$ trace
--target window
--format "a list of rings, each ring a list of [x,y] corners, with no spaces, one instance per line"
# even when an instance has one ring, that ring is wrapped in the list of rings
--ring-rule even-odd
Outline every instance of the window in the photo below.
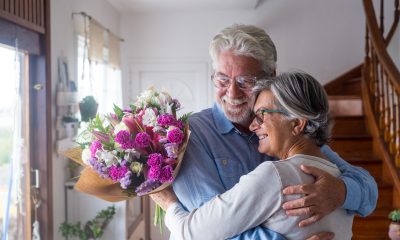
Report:
[[[108,64],[109,56],[109,52],[107,48],[103,48],[103,62],[98,61],[98,62],[93,61],[89,62],[88,57],[88,50],[85,43],[85,38],[81,35],[77,35],[78,48],[77,69],[77,80],[79,99],[89,95],[93,96],[99,104],[98,112],[103,114],[111,112],[113,108],[113,104],[120,106],[122,106],[122,97],[121,74],[121,70],[117,68],[113,68]]]

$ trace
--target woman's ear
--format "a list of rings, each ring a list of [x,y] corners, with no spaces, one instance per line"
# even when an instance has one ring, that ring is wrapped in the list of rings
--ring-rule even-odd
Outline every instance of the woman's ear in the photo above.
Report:
[[[296,136],[302,133],[303,133],[304,130],[307,124],[307,120],[305,119],[295,119],[293,120],[292,121],[292,128],[293,126],[292,133],[295,137]]]

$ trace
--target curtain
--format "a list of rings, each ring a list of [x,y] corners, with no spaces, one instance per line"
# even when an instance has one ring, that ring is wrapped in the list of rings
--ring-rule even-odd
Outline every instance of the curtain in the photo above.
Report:
[[[114,68],[120,68],[120,39],[114,35],[110,33],[109,36],[109,48],[108,46],[109,52],[109,64]]]
[[[89,61],[100,62],[104,61],[103,60],[104,39],[104,33],[103,29],[95,20],[91,19],[89,22],[89,38],[88,55]]]

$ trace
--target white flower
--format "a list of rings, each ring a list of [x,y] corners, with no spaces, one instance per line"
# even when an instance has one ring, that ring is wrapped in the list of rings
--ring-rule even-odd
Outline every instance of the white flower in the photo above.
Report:
[[[161,113],[172,113],[172,111],[168,112],[172,101],[172,97],[167,93],[163,92],[161,92],[157,98],[157,102],[159,103],[161,109]]]
[[[126,125],[125,123],[121,122],[115,126],[114,129],[114,133],[115,135],[120,131],[124,130],[129,131],[129,129]]]
[[[153,109],[148,108],[144,110],[146,111],[145,112],[143,116],[143,120],[142,121],[145,126],[155,126],[156,124],[157,117],[156,114]]]
[[[129,160],[127,161],[132,161],[140,158],[140,153],[134,149],[126,149],[125,151],[126,153],[124,157],[124,159]]]
[[[112,164],[117,162],[118,160],[118,158],[111,152],[109,151],[105,151],[99,150],[95,153],[99,160],[100,159],[104,161],[107,167],[111,166]]]
[[[82,159],[83,163],[87,165],[89,164],[89,160],[91,159],[91,153],[90,149],[86,148],[82,151]]]

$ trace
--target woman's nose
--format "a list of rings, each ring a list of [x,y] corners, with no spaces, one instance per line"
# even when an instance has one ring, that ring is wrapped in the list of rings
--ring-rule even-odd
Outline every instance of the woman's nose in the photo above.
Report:
[[[251,123],[249,127],[250,131],[254,132],[260,128],[258,127],[260,127],[255,118],[254,118]]]

